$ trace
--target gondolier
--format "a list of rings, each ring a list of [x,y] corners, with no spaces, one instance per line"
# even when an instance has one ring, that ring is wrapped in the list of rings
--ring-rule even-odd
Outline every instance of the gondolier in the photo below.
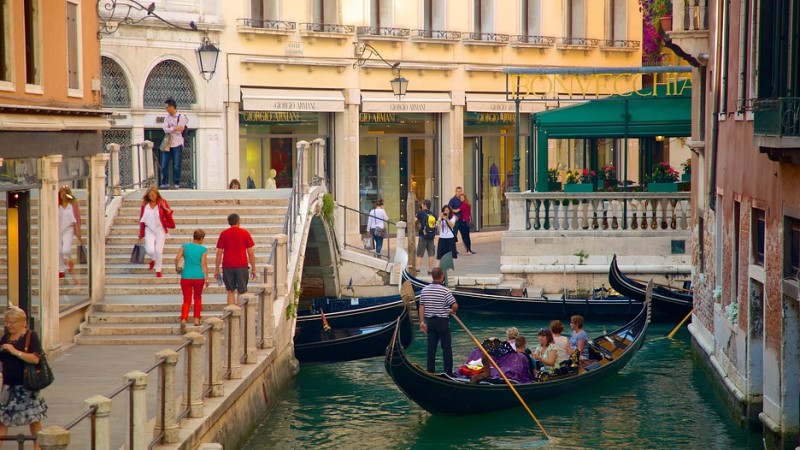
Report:
[[[427,365],[428,372],[435,373],[435,360],[437,348],[440,341],[443,353],[444,372],[451,376],[453,372],[453,360],[449,319],[450,314],[455,314],[458,309],[458,305],[452,293],[444,284],[444,274],[442,268],[436,267],[432,269],[433,282],[422,289],[419,304],[420,330],[428,334]]]

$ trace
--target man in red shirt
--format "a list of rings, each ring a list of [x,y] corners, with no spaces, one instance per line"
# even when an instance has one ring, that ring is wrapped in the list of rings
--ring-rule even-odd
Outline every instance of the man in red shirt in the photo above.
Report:
[[[220,234],[216,246],[217,250],[215,262],[215,278],[219,279],[221,264],[223,279],[227,292],[227,304],[238,304],[238,295],[234,297],[234,290],[240,295],[246,292],[249,278],[255,278],[256,271],[254,247],[254,242],[249,232],[240,227],[240,217],[234,213],[228,216],[229,229],[225,230]],[[250,273],[248,278],[248,258],[249,260]]]

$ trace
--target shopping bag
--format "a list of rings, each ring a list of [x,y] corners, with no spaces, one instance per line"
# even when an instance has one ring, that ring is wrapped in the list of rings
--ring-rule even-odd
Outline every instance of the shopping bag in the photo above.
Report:
[[[88,250],[86,245],[84,244],[79,244],[78,247],[78,260],[79,264],[87,264],[88,262]]]
[[[172,138],[172,134],[168,132],[162,140],[160,146],[160,151],[163,152],[168,152],[171,150],[171,146],[170,146]]]
[[[145,249],[144,245],[138,243],[134,245],[131,255],[130,260],[131,263],[140,264],[144,264],[145,260]]]

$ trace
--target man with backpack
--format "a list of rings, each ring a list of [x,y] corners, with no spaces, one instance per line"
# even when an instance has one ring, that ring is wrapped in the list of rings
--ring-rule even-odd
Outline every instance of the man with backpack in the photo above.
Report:
[[[169,180],[169,169],[171,163],[173,166],[173,184],[175,189],[179,189],[181,176],[182,156],[185,138],[188,132],[187,124],[188,122],[186,115],[178,113],[176,102],[173,98],[169,98],[165,101],[167,114],[163,120],[164,139],[167,140],[167,144],[162,146],[160,157],[161,175],[160,189],[167,189],[170,187]]]
[[[430,211],[431,203],[429,199],[422,200],[420,211],[416,214],[416,219],[419,225],[419,237],[416,252],[416,268],[419,272],[421,268],[422,258],[427,250],[428,255],[429,267],[429,275],[434,266],[433,260],[435,252],[434,239],[436,234],[437,224],[437,217]]]

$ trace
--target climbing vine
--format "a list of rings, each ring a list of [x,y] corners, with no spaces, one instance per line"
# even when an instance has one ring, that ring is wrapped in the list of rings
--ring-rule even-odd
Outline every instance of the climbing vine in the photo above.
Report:
[[[323,196],[323,204],[321,213],[322,213],[323,218],[328,224],[331,228],[333,226],[334,214],[333,215],[334,207],[334,203],[332,194],[326,192]]]
[[[301,292],[299,285],[297,281],[295,281],[293,287],[293,298],[291,302],[287,305],[286,310],[286,319],[288,320],[296,317],[299,300]]]

